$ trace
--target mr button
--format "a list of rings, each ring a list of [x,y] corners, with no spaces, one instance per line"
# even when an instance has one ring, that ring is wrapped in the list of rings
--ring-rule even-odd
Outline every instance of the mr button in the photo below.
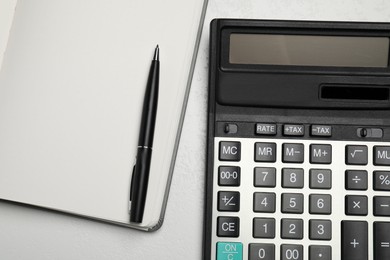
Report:
[[[240,151],[241,149],[241,143],[239,142],[231,142],[221,141],[219,144],[219,160],[222,161],[240,161],[241,155]]]

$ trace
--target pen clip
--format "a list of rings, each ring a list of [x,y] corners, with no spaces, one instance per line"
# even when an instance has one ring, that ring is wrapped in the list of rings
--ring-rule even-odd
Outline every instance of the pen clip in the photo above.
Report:
[[[134,164],[132,172],[131,182],[130,191],[130,202],[132,201],[134,190],[134,174],[136,165]]]

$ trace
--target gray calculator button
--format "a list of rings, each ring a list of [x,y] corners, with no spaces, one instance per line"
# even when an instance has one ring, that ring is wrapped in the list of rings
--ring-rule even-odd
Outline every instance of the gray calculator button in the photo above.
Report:
[[[218,185],[221,186],[240,186],[240,167],[236,166],[220,166],[218,169]]]
[[[332,127],[328,125],[312,125],[311,128],[311,136],[317,136],[326,137],[330,137],[332,134]]]
[[[281,247],[281,260],[303,260],[304,258],[304,252],[303,247],[302,245],[288,244],[282,244]],[[353,259],[348,259],[351,260]]]
[[[249,260],[275,260],[275,245],[273,244],[259,243],[251,243],[253,244],[249,244]]]
[[[345,220],[341,222],[341,260],[368,260],[368,223],[365,221],[345,221]]]
[[[283,135],[288,136],[304,136],[305,133],[305,129],[303,125],[291,124],[285,124],[283,127]]]
[[[368,198],[367,196],[353,195],[349,195],[345,196],[345,214],[348,215],[355,215],[366,216],[368,213]]]
[[[367,165],[368,161],[368,150],[367,146],[363,145],[347,145],[346,148],[346,164],[349,165]]]
[[[219,160],[222,161],[240,161],[241,157],[241,143],[239,142],[233,142],[221,141],[219,144]]]
[[[256,167],[254,170],[254,186],[257,187],[275,187],[276,185],[276,169],[271,167]]]
[[[309,221],[309,236],[311,240],[331,240],[332,238],[332,224],[330,220],[313,220],[313,219]]]
[[[331,189],[332,185],[332,174],[331,170],[327,169],[311,169],[310,172],[310,188],[313,189]]]
[[[254,199],[253,208],[254,212],[274,213],[275,212],[276,200],[276,194],[274,193],[263,193],[257,192],[255,193],[254,194]]]
[[[220,237],[238,237],[239,235],[239,223],[240,221],[238,217],[218,217],[217,220],[217,236]]]
[[[373,204],[374,202],[374,216],[383,216],[390,217],[390,197],[386,196],[375,196],[374,199]]]
[[[330,164],[332,161],[332,146],[327,144],[314,144],[310,145],[310,163],[315,164]]]
[[[304,184],[304,170],[300,168],[283,168],[282,171],[282,187],[285,188],[303,188]]]
[[[258,162],[275,162],[276,160],[276,143],[269,143],[257,142],[259,143],[255,143],[255,161]]]
[[[277,129],[276,124],[264,123],[257,123],[256,126],[256,134],[259,135],[276,135],[277,133]]]
[[[390,166],[390,146],[374,146],[374,150],[373,148],[374,154],[374,165],[377,165]]]
[[[309,210],[310,214],[323,214],[330,215],[332,211],[331,200],[331,195],[327,194],[311,194],[309,197]]]
[[[332,260],[332,250],[331,246],[319,245],[313,245],[309,246],[309,259],[312,260]]]
[[[374,190],[383,191],[390,191],[390,171],[374,171]]]
[[[283,154],[282,159],[284,163],[303,163],[304,159],[304,145],[302,144],[290,143],[286,143],[282,145],[283,149],[282,150]]]
[[[281,238],[286,239],[302,239],[303,237],[303,220],[301,219],[282,219],[281,222]]]
[[[390,222],[374,222],[374,260],[377,260],[390,259]]]
[[[282,195],[282,210],[281,208],[282,213],[291,213],[302,214],[304,209],[304,198],[303,194],[291,193],[285,193],[283,194]]]
[[[225,211],[238,212],[240,209],[240,194],[239,192],[225,191],[221,191],[219,192],[218,193],[218,211]]]
[[[367,190],[368,186],[368,182],[367,171],[363,170],[347,170],[345,173],[345,188],[348,190]]]
[[[256,238],[275,238],[275,219],[273,218],[254,218],[253,221],[253,237]]]

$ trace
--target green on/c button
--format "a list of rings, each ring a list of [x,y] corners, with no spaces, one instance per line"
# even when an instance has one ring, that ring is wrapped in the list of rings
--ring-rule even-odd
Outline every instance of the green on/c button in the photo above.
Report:
[[[217,245],[217,260],[242,260],[242,254],[243,248],[242,243],[226,242],[218,242]]]

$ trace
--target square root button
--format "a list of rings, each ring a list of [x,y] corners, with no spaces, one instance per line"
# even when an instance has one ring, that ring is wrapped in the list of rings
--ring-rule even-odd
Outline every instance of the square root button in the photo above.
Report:
[[[368,150],[367,146],[363,145],[347,145],[346,148],[346,164],[349,165],[367,165],[368,161]]]

